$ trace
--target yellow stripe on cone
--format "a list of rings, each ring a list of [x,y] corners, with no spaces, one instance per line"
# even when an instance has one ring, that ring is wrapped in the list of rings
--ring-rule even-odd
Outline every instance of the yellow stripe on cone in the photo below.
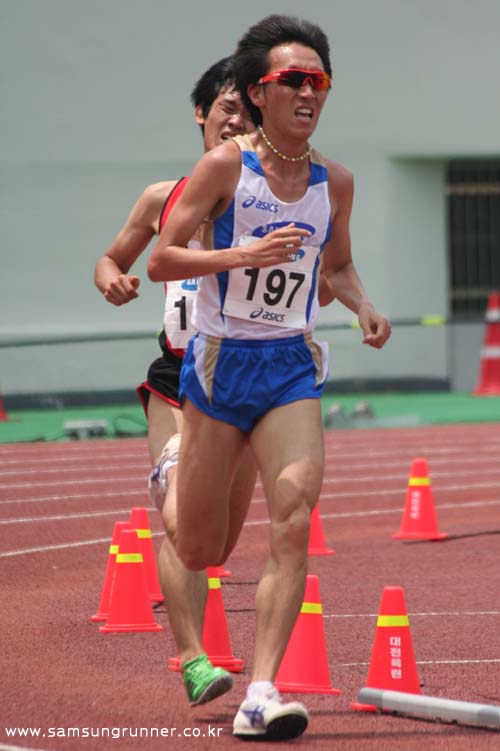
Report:
[[[128,553],[122,554],[118,553],[116,557],[116,564],[127,563],[143,563],[143,557],[141,553]]]
[[[300,613],[318,614],[321,615],[323,612],[321,603],[303,602]]]
[[[147,539],[152,538],[152,533],[150,529],[137,529],[135,530],[139,539]]]
[[[409,626],[409,622],[408,615],[391,616],[383,615],[379,615],[377,621],[377,627],[384,627],[388,628],[393,627],[404,627]]]

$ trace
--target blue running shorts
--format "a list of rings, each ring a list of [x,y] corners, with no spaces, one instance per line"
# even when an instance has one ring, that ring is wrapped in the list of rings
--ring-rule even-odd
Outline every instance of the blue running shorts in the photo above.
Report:
[[[327,365],[327,344],[314,342],[310,334],[271,340],[235,340],[197,334],[190,341],[182,363],[179,395],[181,401],[187,397],[200,411],[214,418],[231,424],[246,432],[250,432],[259,419],[272,409],[299,400],[321,397],[328,372]]]

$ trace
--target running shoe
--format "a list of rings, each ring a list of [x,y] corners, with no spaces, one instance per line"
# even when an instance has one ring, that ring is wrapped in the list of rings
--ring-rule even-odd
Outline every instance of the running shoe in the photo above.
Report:
[[[299,702],[282,703],[282,698],[277,690],[273,687],[263,694],[255,698],[243,700],[233,723],[233,734],[242,738],[259,737],[271,740],[285,740],[297,737],[304,732],[308,724],[308,714],[306,708]]]
[[[183,664],[183,679],[190,705],[195,706],[209,702],[225,693],[231,689],[233,684],[233,680],[230,674],[221,668],[212,665],[204,653]]]
[[[180,434],[176,434],[169,439],[164,447],[160,457],[157,463],[154,467],[149,477],[148,484],[148,491],[151,502],[155,504],[158,509],[162,511],[168,488],[168,483],[167,470],[178,463],[180,442]]]

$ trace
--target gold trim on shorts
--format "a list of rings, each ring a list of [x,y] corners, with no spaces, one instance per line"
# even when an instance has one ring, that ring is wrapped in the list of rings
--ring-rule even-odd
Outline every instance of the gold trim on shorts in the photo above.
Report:
[[[304,337],[305,342],[310,351],[314,363],[316,367],[316,374],[315,385],[317,386],[324,382],[325,376],[323,368],[323,352],[321,347],[318,343],[314,341],[311,333],[306,333]]]
[[[215,372],[222,341],[223,339],[211,336],[205,336],[204,339],[205,342],[203,368],[205,384],[205,392],[209,403],[212,404],[213,388]]]

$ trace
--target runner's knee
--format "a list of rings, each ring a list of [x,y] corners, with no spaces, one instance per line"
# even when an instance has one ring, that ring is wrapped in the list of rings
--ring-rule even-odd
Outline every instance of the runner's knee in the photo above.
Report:
[[[309,537],[310,515],[310,509],[305,497],[297,497],[293,502],[281,507],[278,513],[271,512],[271,554],[277,559],[291,556],[302,559],[307,553]]]
[[[168,491],[169,485],[169,481],[168,472],[178,464],[181,435],[178,433],[172,435],[165,445],[162,452],[155,465],[149,477],[148,486],[148,490],[151,501],[155,504],[159,511],[163,513],[164,506]]]
[[[193,571],[203,570],[209,567],[221,565],[224,559],[222,547],[217,544],[196,544],[195,539],[183,545],[182,540],[177,540],[176,551],[179,558],[186,568]]]

